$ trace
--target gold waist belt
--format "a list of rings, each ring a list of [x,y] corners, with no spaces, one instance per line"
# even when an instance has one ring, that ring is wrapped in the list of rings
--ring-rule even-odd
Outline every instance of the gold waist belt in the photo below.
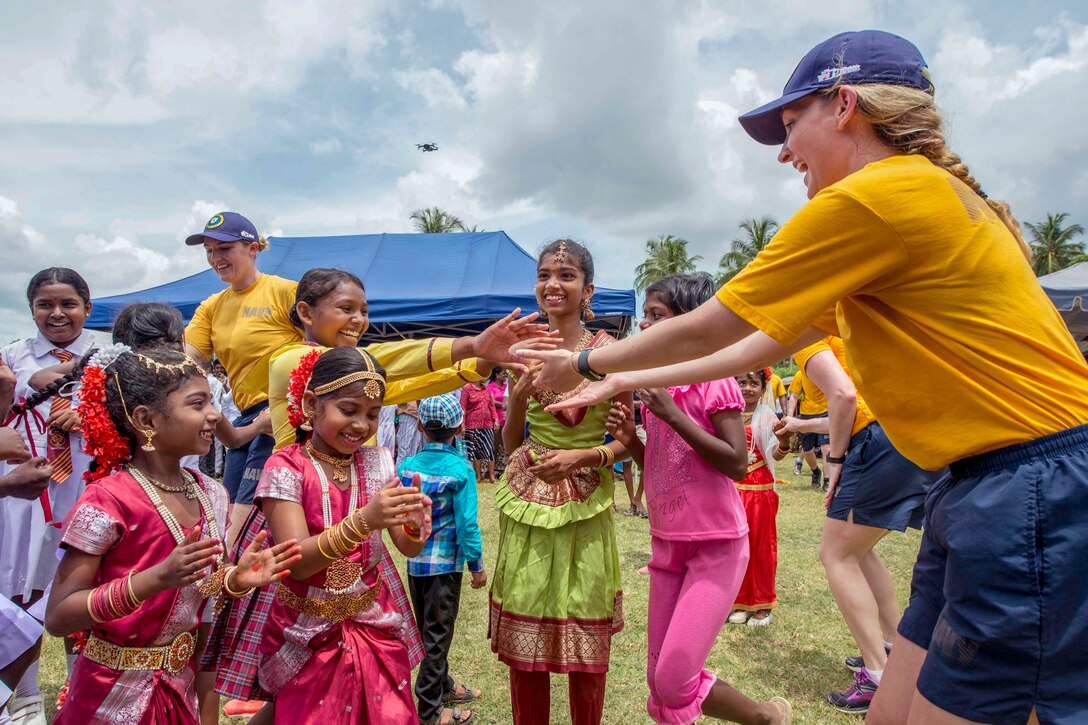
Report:
[[[124,647],[91,635],[88,639],[82,652],[83,656],[97,663],[118,671],[135,670],[164,670],[174,676],[179,675],[189,663],[195,650],[195,639],[192,633],[186,632],[179,635],[170,645],[150,647]]]
[[[747,472],[750,473],[766,466],[767,464],[765,460],[761,460],[757,462],[748,466]]]
[[[279,601],[296,612],[319,617],[335,622],[340,622],[351,617],[368,608],[376,601],[382,582],[381,574],[379,570],[377,582],[363,593],[336,595],[328,599],[319,600],[300,597],[282,584],[277,587],[276,596]]]
[[[753,491],[758,491],[773,490],[774,484],[768,483],[770,484],[736,484],[736,490]]]

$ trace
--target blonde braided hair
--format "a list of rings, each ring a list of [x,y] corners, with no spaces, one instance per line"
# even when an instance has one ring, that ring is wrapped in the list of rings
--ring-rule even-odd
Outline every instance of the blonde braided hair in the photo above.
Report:
[[[925,91],[906,86],[886,84],[850,85],[856,93],[858,113],[872,126],[879,139],[899,153],[922,155],[960,180],[981,197],[1010,230],[1027,259],[1031,260],[1031,250],[1023,238],[1019,224],[1006,202],[990,198],[985,194],[959,155],[950,150],[945,140],[943,123],[933,96]],[[843,82],[820,93],[827,100],[836,94]]]

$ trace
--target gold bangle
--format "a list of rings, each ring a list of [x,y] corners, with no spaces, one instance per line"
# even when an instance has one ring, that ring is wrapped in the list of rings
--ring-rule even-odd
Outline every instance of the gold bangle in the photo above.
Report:
[[[229,568],[224,576],[223,583],[223,589],[232,598],[238,599],[247,595],[253,591],[255,587],[251,587],[240,592],[234,591],[229,585],[229,577],[235,572],[238,567],[236,565]]]
[[[333,561],[342,558],[338,556],[332,556],[325,552],[324,548],[322,546],[322,542],[321,537],[329,532],[327,530],[319,534],[316,540],[317,547],[321,555],[328,560]]]
[[[572,352],[568,359],[568,363],[572,371],[580,375],[581,375],[578,369],[576,359],[580,352]]]
[[[358,541],[354,541],[344,532],[347,528],[343,521],[329,530],[329,544],[331,549],[342,557],[346,556],[355,550],[359,543]]]
[[[126,579],[126,586],[130,604],[134,609],[140,606],[144,600],[137,598],[132,585],[132,578],[138,572],[134,569],[129,572],[129,573]]]
[[[402,530],[405,536],[410,540],[417,543],[423,540],[421,534],[420,536],[421,529],[417,530],[417,532],[414,536],[410,531],[406,524],[401,526]]]
[[[593,449],[600,455],[600,459],[597,468],[604,467],[607,465],[607,458],[602,446],[598,446]]]
[[[337,550],[342,551],[344,556],[355,550],[361,541],[352,538],[350,529],[345,518],[333,528],[337,543]]]
[[[103,620],[96,616],[92,603],[96,590],[94,589],[89,591],[86,603],[88,613],[93,622],[98,623],[103,623]]]
[[[362,509],[358,509],[343,520],[346,522],[351,522],[345,524],[351,532],[355,534],[361,542],[369,538],[371,531],[364,517],[361,516],[362,522],[362,529],[360,530],[355,524],[355,513]]]
[[[342,558],[350,553],[350,549],[346,549],[344,544],[339,535],[338,527],[334,526],[325,531],[326,539],[330,549],[336,558]]]
[[[607,466],[612,466],[615,462],[615,454],[609,446],[606,445],[602,446],[607,460]]]

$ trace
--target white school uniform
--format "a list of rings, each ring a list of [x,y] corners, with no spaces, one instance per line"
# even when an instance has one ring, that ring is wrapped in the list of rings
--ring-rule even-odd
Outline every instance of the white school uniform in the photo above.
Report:
[[[52,581],[58,565],[57,553],[61,536],[61,528],[47,525],[41,500],[37,499],[27,501],[8,497],[0,500],[0,595],[28,599],[34,590],[44,590]],[[16,375],[15,401],[20,401],[35,393],[28,380],[38,370],[59,364],[59,360],[50,353],[56,346],[40,335],[5,346],[2,352],[3,358]],[[53,521],[60,523],[78,500],[86,487],[81,475],[90,467],[91,458],[81,450],[86,442],[78,432],[70,435],[73,473],[62,484],[50,482],[47,490]],[[46,456],[47,434],[43,424],[50,414],[51,400],[45,400],[35,410],[41,420],[29,412],[25,422],[12,421],[9,426],[18,428],[34,455]],[[78,356],[86,354],[95,343],[92,333],[85,330],[76,341],[64,349]],[[14,467],[0,462],[0,476]],[[73,405],[78,407],[78,400],[73,399]]]

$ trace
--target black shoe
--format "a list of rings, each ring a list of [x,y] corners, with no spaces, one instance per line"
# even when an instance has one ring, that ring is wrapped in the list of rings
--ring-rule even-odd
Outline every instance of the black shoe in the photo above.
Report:
[[[823,479],[822,469],[816,468],[812,469],[811,476],[811,487],[815,490],[821,489],[822,477]]]
[[[855,673],[860,671],[864,666],[864,658],[860,655],[857,655],[846,658],[845,665],[848,669]],[[884,647],[886,654],[890,655],[890,647]]]

